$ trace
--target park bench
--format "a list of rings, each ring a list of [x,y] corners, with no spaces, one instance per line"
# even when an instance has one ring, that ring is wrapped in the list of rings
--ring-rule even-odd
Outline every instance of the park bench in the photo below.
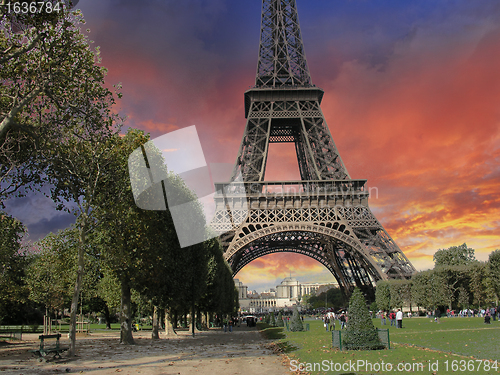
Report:
[[[60,353],[61,353],[69,349],[69,347],[64,347],[60,346],[60,340],[61,334],[57,334],[47,335],[40,335],[39,337],[40,341],[40,345],[38,349],[34,350],[29,350],[40,357],[45,358],[49,353],[54,353],[54,358],[60,358]],[[47,345],[45,340],[50,340],[55,338],[55,345]]]

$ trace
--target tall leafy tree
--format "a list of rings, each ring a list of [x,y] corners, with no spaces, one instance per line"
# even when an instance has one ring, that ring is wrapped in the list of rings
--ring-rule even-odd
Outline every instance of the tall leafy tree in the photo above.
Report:
[[[142,210],[136,206],[132,192],[128,168],[129,157],[132,152],[146,143],[150,138],[142,132],[132,129],[127,134],[119,139],[117,146],[113,151],[113,164],[107,168],[113,173],[107,174],[106,183],[107,194],[94,201],[97,221],[96,230],[99,234],[103,258],[107,266],[119,281],[121,286],[121,342],[128,344],[134,344],[131,327],[130,302],[130,292],[132,288],[149,298],[155,306],[168,307],[176,307],[192,311],[205,289],[208,258],[209,253],[205,244],[198,244],[181,249],[175,230],[172,217],[169,210],[154,211]],[[197,199],[186,187],[183,181],[177,176],[167,171],[158,149],[158,154],[148,155],[148,163],[163,171],[165,178],[164,183],[169,184],[169,192],[179,195],[177,201],[192,201]],[[195,226],[204,230],[205,220],[200,210],[189,211],[179,225]]]
[[[458,246],[453,246],[447,249],[440,249],[434,254],[433,259],[435,263],[435,267],[444,266],[453,266],[466,265],[476,260],[474,253],[475,253],[474,249],[467,247],[466,243]]]
[[[161,274],[154,265],[160,266],[163,262],[155,250],[162,248],[163,238],[161,219],[157,212],[141,210],[135,205],[131,189],[127,167],[128,158],[132,151],[141,146],[148,141],[149,137],[142,132],[131,129],[125,136],[115,139],[115,146],[110,153],[112,161],[103,172],[105,189],[107,193],[98,197],[92,202],[95,209],[96,222],[93,229],[105,266],[111,273],[110,277],[118,281],[120,288],[120,304],[121,334],[120,341],[126,344],[133,344],[132,328],[131,291],[132,286],[140,289],[144,277],[157,280],[161,279]]]
[[[0,322],[11,319],[19,310],[19,305],[27,300],[28,295],[28,291],[23,280],[25,276],[25,271],[29,261],[23,249],[22,241],[25,231],[25,227],[16,219],[6,213],[0,212]]]
[[[98,194],[103,167],[107,163],[111,144],[110,140],[115,134],[117,117],[111,111],[115,96],[104,86],[106,70],[99,66],[99,50],[91,48],[88,38],[78,28],[84,21],[80,13],[63,10],[57,14],[14,19],[5,13],[1,14],[2,27],[0,34],[1,63],[0,78],[3,83],[0,90],[0,143],[5,154],[0,156],[2,163],[1,177],[6,186],[12,186],[3,192],[4,196],[18,190],[19,186],[32,180],[40,182],[33,174],[34,169],[40,177],[42,169],[53,185],[52,197],[60,209],[65,208],[76,213],[79,236],[78,267],[71,307],[70,344],[69,355],[75,355],[76,313],[84,270],[84,256],[87,245],[86,237],[91,219],[91,207],[93,198]],[[18,151],[14,146],[18,140],[20,133],[29,134],[24,148],[18,155],[23,159],[11,161],[13,153]],[[37,149],[37,153],[29,152],[33,147]],[[22,168],[23,163],[28,163],[28,168]]]
[[[84,110],[79,104],[83,91],[89,91],[89,77],[94,77],[99,68],[95,65],[96,52],[90,51],[88,38],[81,33],[79,27],[84,21],[80,13],[71,11],[59,1],[52,0],[44,2],[44,6],[58,6],[58,11],[48,12],[14,12],[12,6],[21,4],[7,0],[3,0],[0,9],[0,100],[0,202],[11,196],[24,194],[23,187],[33,187],[42,183],[44,175],[44,156],[40,151],[44,149],[50,149],[60,136],[57,132],[60,128],[73,127],[74,123],[72,119],[75,113]],[[31,0],[27,0],[26,4],[36,6],[38,10],[41,3]],[[12,10],[8,12],[8,2]]]
[[[486,294],[486,289],[484,284],[487,274],[487,267],[485,263],[480,262],[476,262],[468,267],[469,271],[470,279],[469,289],[470,289],[472,296],[473,302],[479,309],[482,306],[484,306],[487,295]]]
[[[468,288],[470,281],[470,273],[471,265],[478,262],[474,262],[468,266],[463,265],[451,266],[444,265],[435,268],[434,273],[443,280],[442,290],[446,301],[445,305],[447,305],[450,310],[452,310],[454,302],[458,300],[460,287]]]
[[[500,299],[500,249],[498,249],[490,253],[488,263],[488,274],[491,281],[491,285],[494,291],[497,300]]]
[[[389,283],[386,281],[379,281],[377,284],[375,294],[375,301],[377,305],[378,308],[383,311],[389,311],[391,307],[391,292]]]
[[[50,233],[44,238],[35,243],[36,253],[33,261],[27,271],[26,282],[30,292],[29,299],[35,302],[44,305],[47,311],[52,311],[56,309],[62,310],[66,302],[71,299],[71,286],[74,282],[76,273],[76,257],[78,244],[78,240],[74,229],[67,229],[56,234]]]

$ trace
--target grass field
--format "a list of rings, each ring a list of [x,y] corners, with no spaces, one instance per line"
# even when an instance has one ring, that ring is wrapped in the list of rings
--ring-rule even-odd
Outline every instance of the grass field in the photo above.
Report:
[[[367,351],[341,351],[331,348],[331,333],[327,332],[320,320],[310,320],[310,332],[287,332],[280,328],[264,328],[263,333],[274,340],[292,360],[291,369],[302,369],[313,374],[395,374],[399,373],[432,374],[500,374],[500,368],[494,369],[494,360],[500,361],[500,324],[497,320],[490,325],[485,325],[482,318],[442,318],[440,325],[426,318],[413,318],[403,320],[403,330],[388,326],[381,326],[380,320],[374,318],[374,323],[377,328],[389,328],[391,350]]]

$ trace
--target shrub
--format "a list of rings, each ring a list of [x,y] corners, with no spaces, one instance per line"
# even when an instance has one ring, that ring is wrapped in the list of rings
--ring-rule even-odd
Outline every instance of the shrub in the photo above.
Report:
[[[297,308],[297,306],[294,306],[292,318],[291,318],[289,326],[290,327],[290,331],[304,331],[304,326]]]
[[[376,330],[371,319],[363,296],[360,290],[356,288],[351,297],[349,304],[347,329],[343,335],[343,347],[348,350],[366,350],[383,349],[384,347],[381,343]]]

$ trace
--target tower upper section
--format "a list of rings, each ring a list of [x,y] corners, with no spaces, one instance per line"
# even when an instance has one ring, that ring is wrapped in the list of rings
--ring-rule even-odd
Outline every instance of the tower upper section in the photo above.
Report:
[[[307,65],[300,29],[295,0],[263,0],[261,23],[261,32],[256,81],[256,88],[308,87],[312,85],[310,74]]]

